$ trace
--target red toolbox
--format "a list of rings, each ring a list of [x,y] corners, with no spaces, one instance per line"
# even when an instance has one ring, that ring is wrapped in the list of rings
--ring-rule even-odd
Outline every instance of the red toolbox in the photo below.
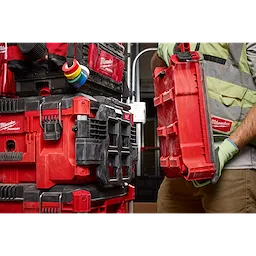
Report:
[[[0,184],[0,212],[3,213],[122,213],[133,212],[132,205],[135,196],[134,187],[130,185],[108,188],[103,188],[95,184],[85,185],[57,185],[48,190],[41,190],[37,189],[35,184]]]
[[[99,94],[97,95],[113,96],[119,99],[123,93],[126,85],[125,79],[126,79],[124,70],[125,64],[125,60],[124,47],[117,43],[77,43],[78,53],[79,51],[83,54],[77,57],[81,64],[87,66],[90,70],[90,74],[87,83],[79,90],[93,95]]]
[[[124,66],[124,47],[116,43],[90,43],[88,44],[83,44],[83,56],[85,64],[87,64],[90,69],[102,75],[107,77],[119,85],[122,81]]]
[[[119,185],[132,179],[134,167],[137,160],[137,150],[135,130],[133,123],[133,117],[129,110],[129,106],[113,98],[99,97],[93,97],[83,94],[73,95],[54,95],[46,97],[30,97],[14,99],[0,99],[0,182],[9,184],[28,183],[35,182],[38,189],[47,189],[59,184],[81,184],[97,182],[104,186],[109,185]]]
[[[213,140],[210,118],[207,108],[207,96],[203,70],[201,64],[200,55],[196,52],[180,52],[171,56],[169,68],[156,68],[154,72],[154,87],[155,93],[154,104],[157,109],[158,125],[157,131],[160,141],[160,149],[161,153],[160,164],[164,172],[167,177],[177,177],[182,176],[188,180],[202,180],[212,178],[215,171],[214,161]]]
[[[124,90],[125,82],[124,66],[125,62],[124,47],[117,43],[69,43],[67,55],[67,59],[73,59],[74,57],[78,60],[80,64],[87,66],[90,70],[90,74],[84,86],[80,87],[78,91],[93,95],[103,95],[109,97],[114,97],[120,100]],[[48,64],[48,69],[40,68],[40,65],[34,66],[25,74],[15,74],[16,90],[17,95],[23,97],[40,95],[41,90],[46,87],[48,87],[51,94],[70,93],[78,92],[67,81],[61,69],[52,68],[49,62]]]

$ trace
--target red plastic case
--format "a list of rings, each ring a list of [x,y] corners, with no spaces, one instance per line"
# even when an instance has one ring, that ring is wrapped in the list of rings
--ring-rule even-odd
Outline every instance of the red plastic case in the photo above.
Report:
[[[200,62],[200,55],[196,52],[190,52],[191,60],[180,61],[177,55],[172,55],[170,61],[170,68],[156,68],[154,72],[154,87],[155,93],[154,104],[157,109],[158,125],[157,131],[160,141],[160,152],[161,150],[160,165],[167,177],[178,177],[182,176],[188,180],[202,180],[211,178],[215,171],[213,150],[212,133],[210,120],[207,108],[207,95],[205,87],[204,76]]]

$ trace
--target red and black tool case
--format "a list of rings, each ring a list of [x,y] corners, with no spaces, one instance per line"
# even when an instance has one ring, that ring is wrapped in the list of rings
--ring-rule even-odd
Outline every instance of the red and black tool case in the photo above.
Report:
[[[212,178],[215,171],[213,143],[213,137],[207,99],[206,83],[202,66],[202,60],[198,52],[193,52],[187,51],[172,55],[170,59],[170,67],[166,68],[156,68],[154,72],[154,87],[155,93],[154,104],[157,109],[158,124],[157,131],[160,141],[160,152],[161,150],[160,164],[164,172],[167,177],[177,177],[182,176],[188,180],[203,180]]]
[[[75,89],[68,83],[60,66],[54,65],[51,59],[36,62],[31,60],[23,61],[24,69],[17,72],[13,70],[16,84],[16,91],[17,95],[23,97],[40,95],[42,89],[48,87],[51,94],[74,93],[78,91],[91,95],[114,97],[120,100],[124,91],[124,86],[127,86],[126,81],[126,74],[124,70],[125,62],[124,47],[117,43],[69,43],[67,47],[66,54],[62,53],[64,60],[72,60],[76,58],[80,64],[89,68],[90,74],[85,84],[77,90]],[[47,43],[45,44],[49,49],[49,45],[54,46],[54,43]],[[10,44],[10,47],[15,47]]]
[[[0,182],[9,184],[28,183],[35,182],[37,187],[41,189],[48,189],[57,184],[82,184],[96,181],[103,186],[112,185],[119,185],[132,179],[134,167],[137,160],[137,150],[135,130],[133,123],[133,117],[129,110],[129,106],[113,98],[99,97],[93,97],[83,94],[73,95],[54,95],[46,97],[32,97],[13,99],[0,99]]]
[[[109,188],[103,188],[97,184],[77,185],[57,185],[47,190],[43,190],[37,189],[35,183],[28,184],[0,184],[0,212],[3,213],[123,213],[132,212],[132,206],[130,205],[134,199],[135,195],[133,186],[129,185],[117,186]]]

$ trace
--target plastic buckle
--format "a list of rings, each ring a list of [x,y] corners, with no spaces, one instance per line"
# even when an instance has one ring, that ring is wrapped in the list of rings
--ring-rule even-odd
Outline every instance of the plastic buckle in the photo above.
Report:
[[[192,56],[190,52],[177,52],[177,56],[179,60],[179,61],[184,62],[192,60]]]

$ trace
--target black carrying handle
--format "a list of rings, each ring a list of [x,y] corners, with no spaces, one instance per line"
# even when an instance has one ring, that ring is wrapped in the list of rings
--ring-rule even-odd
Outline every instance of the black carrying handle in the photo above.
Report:
[[[76,41],[78,40],[67,40],[68,44],[67,60],[68,67],[71,67],[73,65],[74,59],[76,56],[76,48],[75,48],[77,43]]]

